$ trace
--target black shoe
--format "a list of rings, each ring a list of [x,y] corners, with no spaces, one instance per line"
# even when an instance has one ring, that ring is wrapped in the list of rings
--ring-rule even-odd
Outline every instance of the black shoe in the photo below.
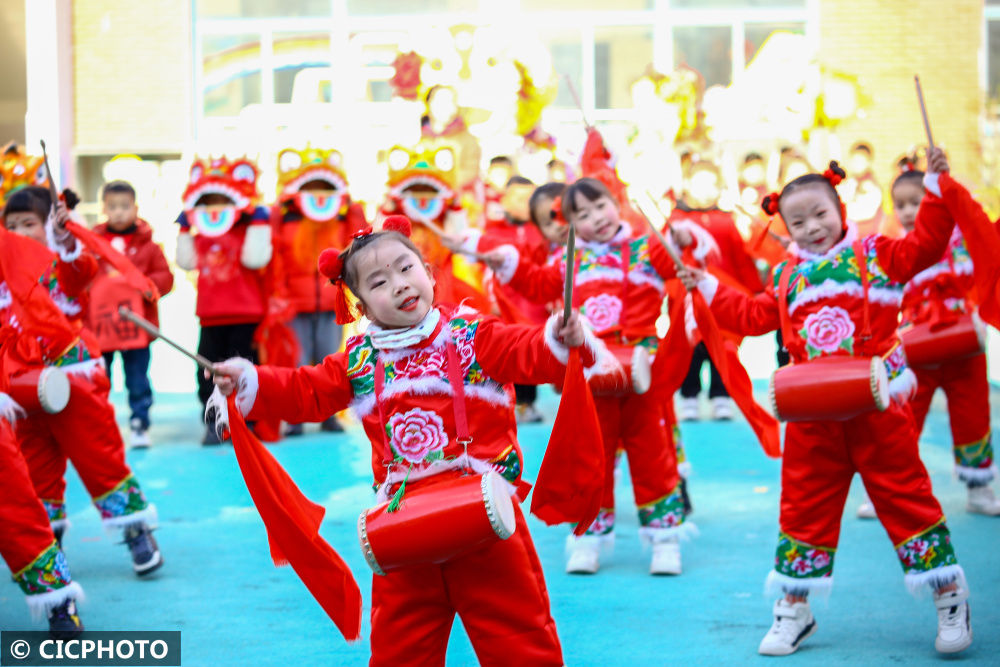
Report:
[[[60,550],[62,550],[62,541],[65,530],[65,526],[61,526],[57,528],[53,528],[53,534],[57,542],[57,545]]]
[[[201,444],[205,446],[210,446],[221,445],[223,441],[217,432],[214,424],[208,424]]]
[[[680,483],[680,492],[682,497],[683,509],[684,516],[690,515],[693,511],[693,507],[688,494],[686,483],[686,479],[681,478]]]
[[[74,599],[70,598],[48,612],[49,634],[54,640],[68,640],[77,638],[82,634],[84,627],[78,615]]]
[[[321,432],[332,432],[339,433],[344,431],[343,427],[335,417],[329,417],[321,423],[320,428]]]
[[[303,424],[289,424],[286,428],[284,432],[284,436],[289,437],[301,436],[304,432],[304,428]]]
[[[163,565],[163,561],[156,542],[152,535],[151,531],[145,523],[127,526],[124,531],[124,539],[130,550],[133,563],[134,571],[141,576],[151,573]]]

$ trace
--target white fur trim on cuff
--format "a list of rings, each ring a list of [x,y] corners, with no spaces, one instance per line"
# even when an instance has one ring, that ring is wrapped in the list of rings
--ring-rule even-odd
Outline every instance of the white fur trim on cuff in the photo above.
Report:
[[[0,393],[0,418],[7,420],[12,426],[18,418],[22,418],[26,416],[25,410],[12,398],[7,393]]]
[[[923,572],[909,573],[904,575],[904,582],[911,595],[918,598],[929,592],[952,583],[957,583],[960,589],[968,591],[968,585],[961,565],[955,564],[936,568]]]
[[[579,545],[585,548],[589,546],[598,548],[606,554],[612,552],[615,544],[615,535],[613,531],[602,535],[587,535],[577,536],[572,533],[566,536],[565,549],[566,556],[569,556],[575,548]]]
[[[833,576],[823,577],[801,578],[791,577],[773,570],[768,574],[765,584],[765,594],[770,595],[782,594],[793,591],[801,591],[825,597],[829,595],[832,589],[833,581]]]
[[[187,271],[193,270],[197,268],[197,256],[193,236],[188,232],[182,232],[178,235],[175,258],[177,266]]]
[[[685,521],[678,526],[657,528],[655,527],[640,527],[638,531],[641,542],[647,545],[670,541],[687,541],[699,535],[699,531],[694,523],[690,521]]]
[[[25,600],[28,606],[33,620],[39,620],[47,616],[49,612],[69,599],[79,602],[83,601],[85,596],[82,588],[76,581],[71,581],[67,585],[55,590],[39,594],[25,596]]]
[[[247,229],[241,252],[241,262],[245,268],[254,270],[264,268],[271,260],[273,250],[270,226],[265,224],[252,224]]]
[[[516,272],[520,262],[519,252],[515,246],[511,245],[501,245],[494,250],[503,255],[503,261],[500,267],[495,270],[495,274],[500,283],[505,285],[511,281]]]
[[[704,278],[697,283],[697,287],[702,294],[707,304],[710,305],[714,299],[719,285],[719,280],[713,275],[706,273]]]
[[[103,519],[102,524],[107,534],[113,536],[116,529],[142,524],[146,524],[151,529],[157,527],[158,523],[158,515],[155,505],[149,503],[145,509],[125,515]]]
[[[83,250],[83,246],[70,232],[66,231],[64,236],[58,239],[55,235],[54,219],[50,216],[45,225],[46,237],[47,243],[50,249],[57,254],[62,261],[70,264],[80,257]],[[67,238],[72,240],[73,244],[69,250],[62,244]]]
[[[607,373],[622,372],[622,368],[616,357],[609,351],[602,340],[595,336],[584,320],[583,326],[584,338],[584,344],[591,353],[595,362],[585,368],[585,375],[588,379],[593,375],[599,375]],[[568,347],[556,338],[556,327],[562,315],[557,313],[550,316],[546,322],[543,332],[546,346],[557,360],[564,365],[568,364],[569,354]]]
[[[237,384],[236,404],[242,415],[247,416],[254,406],[259,388],[259,376],[256,368],[249,360],[239,357],[229,358],[223,363],[238,366],[240,370],[240,374]],[[215,411],[215,418],[216,430],[221,434],[222,430],[228,426],[229,420],[227,400],[216,387],[206,404],[205,413],[205,419],[207,423],[211,412]]]
[[[985,484],[990,482],[997,476],[997,468],[995,465],[984,468],[973,468],[965,466],[955,465],[955,474],[960,481],[967,483],[972,482],[980,484]]]
[[[905,368],[902,373],[889,382],[889,390],[891,399],[899,403],[906,403],[911,399],[917,390],[918,380],[914,372],[909,368]]]
[[[718,258],[720,254],[719,248],[713,236],[702,226],[692,220],[682,219],[671,223],[671,227],[675,229],[682,229],[688,231],[694,239],[695,243],[692,253],[695,259],[702,263],[709,257]],[[668,244],[679,253],[683,250],[677,247],[671,234],[665,234]]]
[[[923,182],[925,189],[938,197],[942,197],[942,192],[940,186],[938,173],[928,172],[924,175]]]
[[[482,234],[479,230],[473,229],[469,229],[465,231],[463,239],[460,246],[460,252],[466,254],[473,254],[478,252],[478,247]]]

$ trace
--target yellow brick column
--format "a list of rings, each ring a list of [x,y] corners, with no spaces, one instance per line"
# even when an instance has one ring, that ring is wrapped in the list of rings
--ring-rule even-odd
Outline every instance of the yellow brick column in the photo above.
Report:
[[[836,69],[861,76],[866,89],[874,101],[865,118],[845,122],[838,132],[846,150],[853,141],[866,140],[874,146],[877,172],[882,184],[888,184],[895,175],[894,160],[913,145],[926,143],[914,90],[913,75],[920,74],[935,141],[947,148],[954,173],[977,182],[981,180],[979,158],[979,121],[983,95],[980,89],[978,53],[982,40],[983,0],[819,0],[820,61]]]

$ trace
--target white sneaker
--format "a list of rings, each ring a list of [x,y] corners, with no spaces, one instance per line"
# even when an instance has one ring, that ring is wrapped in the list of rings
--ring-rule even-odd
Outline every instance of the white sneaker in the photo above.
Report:
[[[939,595],[935,593],[934,602],[937,609],[938,621],[938,628],[935,644],[936,650],[941,653],[958,653],[971,645],[973,637],[969,606],[967,601],[968,591],[960,589]]]
[[[130,447],[134,449],[140,449],[149,448],[152,443],[147,430],[142,428],[141,424],[137,419],[132,421],[131,428],[132,428],[130,442]]]
[[[858,506],[856,514],[858,519],[876,519],[877,517],[874,507],[870,500],[867,499]]]
[[[516,422],[520,424],[537,423],[544,421],[543,415],[531,404],[518,404],[515,412]]]
[[[686,398],[682,399],[679,413],[680,421],[698,421],[700,417],[699,403],[698,398]]]
[[[801,642],[813,634],[816,629],[816,624],[807,602],[798,602],[791,604],[784,598],[780,598],[774,603],[774,622],[770,629],[761,642],[758,649],[759,654],[775,656],[789,655],[797,650]]]
[[[716,397],[711,400],[713,412],[713,419],[717,421],[725,421],[732,420],[734,416],[731,399],[727,397]]]
[[[654,543],[652,547],[652,557],[650,567],[650,574],[655,575],[680,575],[682,571],[681,560],[681,554],[679,542],[675,539]]]
[[[967,512],[981,514],[991,516],[1000,516],[1000,501],[995,496],[991,487],[987,486],[968,487],[968,493]]]
[[[572,574],[595,574],[599,570],[600,538],[593,536],[584,536],[572,540],[569,555],[566,566],[566,572]]]

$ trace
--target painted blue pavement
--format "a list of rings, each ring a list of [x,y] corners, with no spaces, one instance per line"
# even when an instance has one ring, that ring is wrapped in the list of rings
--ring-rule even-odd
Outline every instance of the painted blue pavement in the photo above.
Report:
[[[128,452],[129,460],[160,515],[159,542],[167,564],[149,580],[137,580],[131,571],[125,546],[105,535],[75,473],[71,473],[68,500],[72,526],[64,542],[73,576],[84,586],[89,598],[80,611],[91,630],[181,630],[184,665],[367,665],[367,622],[371,575],[357,547],[355,521],[359,511],[371,503],[369,447],[356,425],[344,435],[309,434],[271,449],[307,495],[327,508],[322,533],[349,564],[361,584],[366,604],[362,642],[347,645],[290,568],[275,569],[269,558],[264,530],[242,480],[231,447],[201,448],[197,403],[189,396],[161,395],[154,408],[153,449]],[[683,433],[694,471],[689,483],[701,536],[683,546],[684,575],[673,578],[651,578],[647,573],[649,552],[640,548],[627,471],[619,482],[619,525],[614,553],[605,556],[600,573],[589,578],[563,574],[565,530],[528,519],[546,574],[555,616],[568,665],[733,664],[766,660],[757,656],[755,647],[770,624],[770,600],[762,595],[763,580],[773,560],[777,526],[779,464],[763,456],[744,422],[684,424]],[[906,593],[894,551],[879,523],[853,519],[861,490],[857,479],[849,499],[837,560],[836,585],[829,601],[814,601],[819,630],[798,654],[781,660],[788,663],[935,664],[940,660],[933,648],[935,614],[930,599],[914,600]],[[997,664],[1000,659],[1000,572],[994,559],[1000,547],[1000,520],[965,514],[965,488],[952,479],[947,420],[940,404],[935,404],[922,445],[922,454],[947,515],[961,561],[972,585],[975,645],[960,658],[968,664]],[[32,622],[15,584],[0,587],[0,629],[42,628]],[[521,430],[529,480],[536,474],[550,425],[532,425]],[[449,665],[474,665],[474,655],[460,623],[456,623],[449,651]],[[543,389],[540,406],[550,418],[555,414],[556,396]]]

